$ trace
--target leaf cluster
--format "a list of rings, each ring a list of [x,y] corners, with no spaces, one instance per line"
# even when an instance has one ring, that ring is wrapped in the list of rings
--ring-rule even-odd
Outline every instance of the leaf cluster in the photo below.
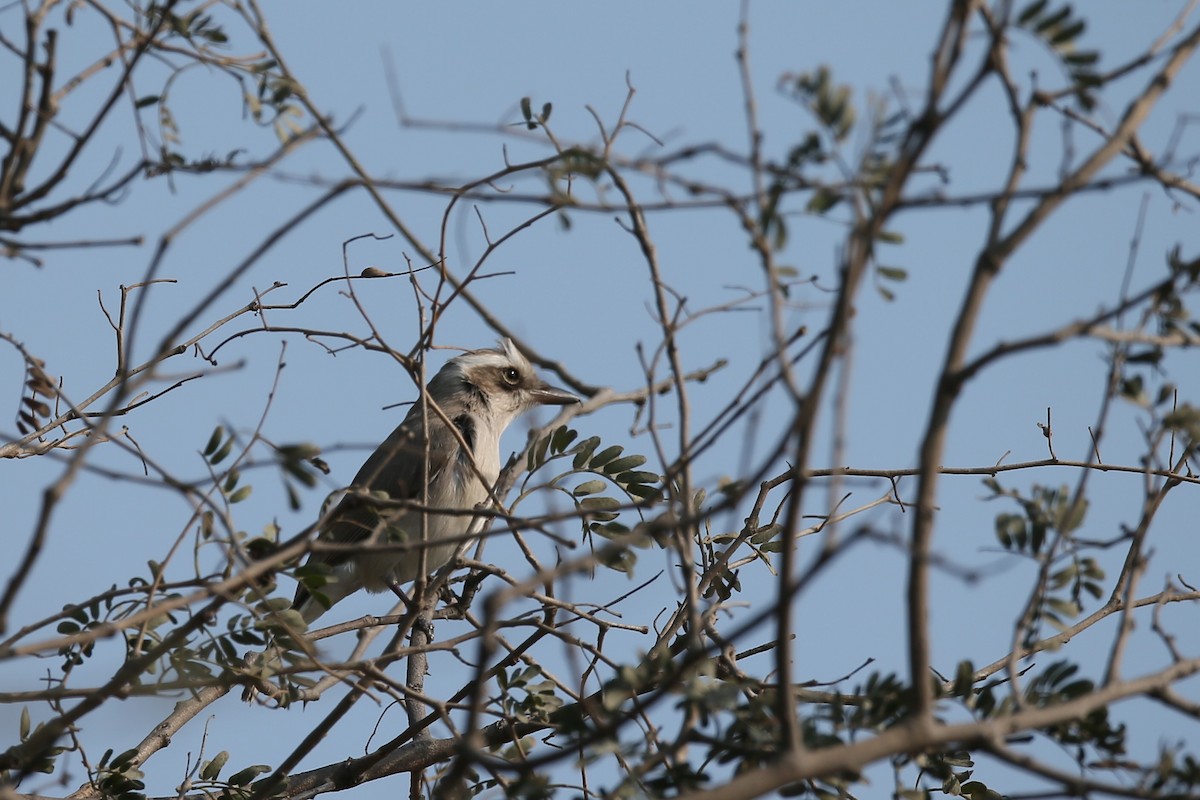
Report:
[[[1073,86],[1075,99],[1084,110],[1092,111],[1096,104],[1094,89],[1101,85],[1102,78],[1095,70],[1100,58],[1099,51],[1078,48],[1078,41],[1086,30],[1086,20],[1076,15],[1070,3],[1053,6],[1049,0],[1035,0],[1022,9],[1016,20],[1016,25],[1028,31],[1041,40],[1053,52],[1063,65]]]
[[[548,464],[570,458],[570,468],[551,479],[549,485],[569,497],[577,513],[585,541],[599,535],[613,546],[596,548],[597,557],[605,567],[631,575],[637,559],[631,548],[645,548],[656,542],[663,531],[653,520],[647,521],[643,512],[657,505],[663,498],[663,477],[656,472],[642,469],[648,458],[639,454],[626,454],[622,445],[603,446],[600,437],[592,436],[576,443],[578,432],[563,425],[541,438],[528,451],[527,464],[530,474]],[[639,520],[631,525],[621,519],[625,511],[635,511]],[[567,480],[581,477],[585,479],[570,488],[564,485]],[[615,497],[610,491],[614,489],[621,494]]]

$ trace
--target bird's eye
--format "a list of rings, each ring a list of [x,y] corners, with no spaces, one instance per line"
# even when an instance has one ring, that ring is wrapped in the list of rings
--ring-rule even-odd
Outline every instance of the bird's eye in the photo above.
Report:
[[[502,375],[506,383],[514,386],[519,383],[520,375],[517,369],[510,367],[502,370]]]

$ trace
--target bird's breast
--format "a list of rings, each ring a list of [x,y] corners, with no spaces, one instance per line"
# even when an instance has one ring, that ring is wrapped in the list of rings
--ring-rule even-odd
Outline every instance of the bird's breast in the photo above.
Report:
[[[420,515],[410,513],[401,515],[395,524],[401,540],[413,542],[426,541],[424,563],[426,574],[434,572],[453,558],[474,518],[468,513],[478,506],[489,502],[490,490],[499,475],[499,456],[498,448],[489,453],[478,447],[472,466],[471,454],[463,453],[452,459],[440,473],[435,475],[428,488],[427,503],[430,510]],[[368,591],[383,591],[393,582],[406,583],[419,577],[421,558],[416,549],[393,554],[389,557],[359,557],[357,566],[359,576]],[[448,513],[439,513],[437,509],[445,509]],[[446,544],[435,544],[446,539]]]

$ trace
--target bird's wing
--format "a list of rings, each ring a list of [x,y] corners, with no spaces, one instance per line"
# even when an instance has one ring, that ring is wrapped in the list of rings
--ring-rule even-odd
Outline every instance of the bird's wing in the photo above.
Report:
[[[413,408],[407,417],[371,455],[359,470],[350,488],[361,493],[385,492],[388,499],[422,501],[422,488],[428,485],[460,455],[458,440],[433,411],[429,410],[429,436],[427,449],[422,416],[419,406]],[[384,530],[379,523],[385,519],[393,527],[407,512],[402,509],[380,507],[360,495],[343,496],[320,534],[320,540],[341,544],[355,544],[379,535]],[[353,557],[349,552],[313,552],[305,565],[323,565],[335,569],[348,563]],[[310,598],[309,590],[301,583],[297,588],[292,607],[298,608]],[[337,600],[346,595],[339,590]],[[348,591],[359,588],[346,586]]]

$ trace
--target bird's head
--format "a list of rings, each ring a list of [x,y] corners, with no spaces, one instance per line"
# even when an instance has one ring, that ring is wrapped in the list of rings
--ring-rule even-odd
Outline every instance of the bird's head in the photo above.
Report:
[[[501,430],[523,412],[537,405],[564,405],[580,402],[575,395],[550,385],[540,378],[524,355],[506,338],[500,342],[500,347],[469,351],[453,358],[444,365],[429,384],[428,390],[431,399],[445,409],[463,409],[491,419]]]

